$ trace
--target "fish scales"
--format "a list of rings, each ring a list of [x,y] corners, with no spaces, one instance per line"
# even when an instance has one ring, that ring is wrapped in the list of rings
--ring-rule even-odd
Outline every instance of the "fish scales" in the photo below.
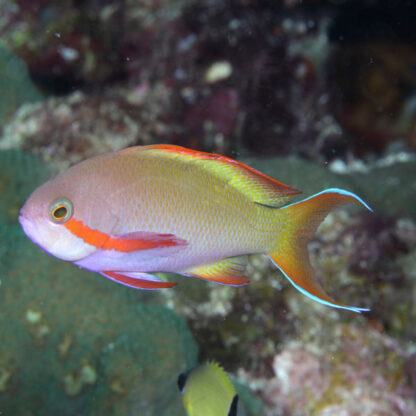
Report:
[[[123,234],[135,229],[165,233],[170,233],[180,236],[189,242],[189,248],[195,253],[205,251],[216,242],[220,256],[229,256],[251,252],[262,251],[262,239],[270,234],[271,216],[266,209],[255,204],[237,189],[231,186],[219,177],[207,174],[202,165],[181,160],[161,157],[148,152],[140,152],[136,154],[125,153],[121,158],[110,157],[105,161],[112,167],[109,175],[113,175],[115,181],[123,175],[128,176],[115,186],[123,188],[109,197],[110,205],[114,207],[116,216],[122,219],[114,231],[117,234]],[[259,223],[263,223],[263,231],[259,231]],[[128,216],[122,214],[127,210]],[[131,196],[137,194],[137,199]]]

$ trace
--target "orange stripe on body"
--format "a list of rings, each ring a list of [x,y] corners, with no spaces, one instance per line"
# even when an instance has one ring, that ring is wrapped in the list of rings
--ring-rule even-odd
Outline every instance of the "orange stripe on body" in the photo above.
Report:
[[[175,246],[180,244],[174,235],[166,234],[155,234],[155,237],[160,237],[160,239],[151,240],[149,239],[126,239],[113,237],[101,231],[92,229],[83,223],[82,221],[72,218],[63,225],[73,234],[81,239],[88,244],[104,250],[114,250],[122,252],[129,252],[137,250],[152,249],[150,248]]]
[[[77,237],[81,238],[84,242],[95,247],[100,248],[103,246],[110,237],[110,236],[104,233],[97,230],[94,230],[83,224],[82,221],[77,220],[74,218],[69,219],[64,225],[71,233]]]

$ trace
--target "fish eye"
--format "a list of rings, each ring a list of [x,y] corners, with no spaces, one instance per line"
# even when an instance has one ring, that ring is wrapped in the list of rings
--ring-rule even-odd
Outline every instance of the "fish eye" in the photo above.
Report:
[[[72,202],[68,199],[64,197],[58,197],[51,205],[49,211],[49,216],[51,220],[55,223],[63,223],[69,220],[72,216],[73,211],[73,207]]]

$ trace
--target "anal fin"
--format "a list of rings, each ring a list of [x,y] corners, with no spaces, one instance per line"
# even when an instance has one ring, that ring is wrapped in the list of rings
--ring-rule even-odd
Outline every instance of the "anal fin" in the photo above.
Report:
[[[131,272],[124,272],[104,271],[99,273],[118,283],[131,287],[138,289],[151,290],[155,290],[169,288],[176,286],[176,282],[169,282],[163,281],[157,277],[153,275],[147,273]]]
[[[249,283],[249,279],[244,275],[245,267],[245,262],[242,258],[234,257],[225,259],[219,262],[201,266],[199,266],[183,271],[182,274],[188,275],[207,280],[220,284],[235,286],[245,285]]]

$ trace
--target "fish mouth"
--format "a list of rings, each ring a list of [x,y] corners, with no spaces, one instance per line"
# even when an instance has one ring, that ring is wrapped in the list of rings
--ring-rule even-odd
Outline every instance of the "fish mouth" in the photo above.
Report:
[[[33,242],[37,244],[35,237],[37,234],[37,229],[35,223],[25,216],[25,215],[21,213],[18,218],[18,220],[22,228],[25,233]]]
[[[24,232],[29,239],[42,250],[48,254],[54,257],[56,257],[54,254],[44,248],[42,244],[40,243],[39,238],[39,232],[37,227],[34,221],[31,220],[23,214],[21,213],[18,218],[18,220],[23,229]]]
[[[18,220],[24,231],[26,232],[26,229],[31,226],[29,226],[30,220],[23,215],[25,214],[20,213]]]
[[[53,257],[66,261],[72,262],[81,261],[90,254],[77,256],[73,256],[70,258],[64,257],[62,250],[59,246],[60,242],[58,236],[54,234],[49,234],[47,228],[43,227],[43,224],[27,216],[27,214],[20,212],[18,220],[24,232],[29,239],[43,251]]]

